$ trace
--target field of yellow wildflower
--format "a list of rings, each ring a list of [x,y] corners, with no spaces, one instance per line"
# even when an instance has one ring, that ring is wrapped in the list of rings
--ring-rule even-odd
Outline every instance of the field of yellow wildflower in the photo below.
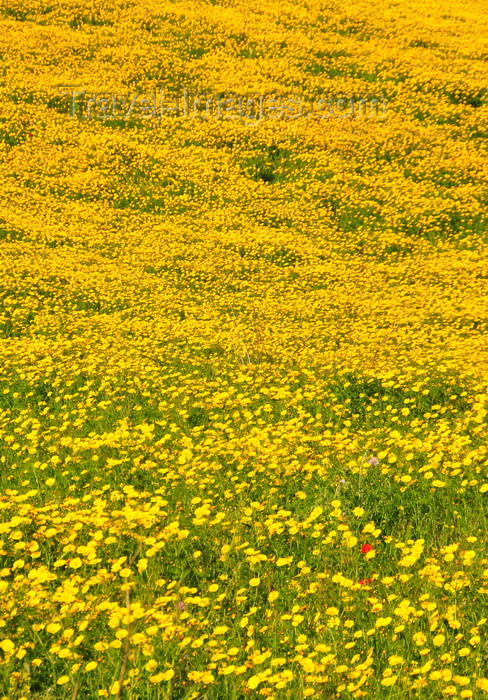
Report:
[[[351,3],[229,0],[0,0],[0,699],[5,700],[89,700],[101,697],[134,700],[352,699],[391,700],[487,697],[488,691],[488,443],[488,16],[485,3],[474,0],[356,0]],[[310,114],[332,94],[374,100],[360,113]],[[248,112],[216,115],[215,103],[233,93]],[[193,107],[212,94],[208,112],[186,114],[185,99]],[[288,111],[270,113],[286,95]],[[167,105],[152,108],[152,94]]]

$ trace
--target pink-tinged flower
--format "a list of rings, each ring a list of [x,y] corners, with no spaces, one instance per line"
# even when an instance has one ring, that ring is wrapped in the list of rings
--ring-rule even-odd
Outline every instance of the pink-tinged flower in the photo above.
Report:
[[[371,456],[367,461],[370,465],[375,466],[377,466],[379,463],[379,459],[375,456]]]
[[[178,601],[175,606],[178,611],[181,612],[185,610],[186,608],[186,606],[184,602],[182,601]]]
[[[373,548],[371,544],[370,544],[367,543],[362,546],[361,551],[364,554],[370,552]]]

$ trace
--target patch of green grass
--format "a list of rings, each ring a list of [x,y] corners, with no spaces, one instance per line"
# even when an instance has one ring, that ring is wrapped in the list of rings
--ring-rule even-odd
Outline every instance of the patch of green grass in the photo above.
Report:
[[[299,174],[300,164],[295,161],[294,154],[291,150],[271,144],[260,146],[253,155],[248,155],[242,162],[242,166],[245,172],[251,179],[271,184],[278,184],[297,176]]]
[[[488,88],[483,87],[476,91],[470,91],[466,89],[462,90],[460,89],[447,93],[447,97],[451,104],[469,106],[474,108],[478,108],[487,103]]]
[[[94,15],[77,14],[69,21],[68,25],[70,28],[77,29],[81,28],[85,25],[92,26],[113,26],[112,20],[104,18]]]

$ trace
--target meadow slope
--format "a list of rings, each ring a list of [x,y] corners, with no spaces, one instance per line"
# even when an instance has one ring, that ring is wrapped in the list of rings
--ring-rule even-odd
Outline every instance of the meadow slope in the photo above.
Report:
[[[136,700],[334,699],[483,698],[488,692],[488,450],[486,432],[488,409],[488,16],[481,2],[333,1],[178,1],[0,0],[0,697],[4,700],[122,698]],[[87,93],[143,94],[163,87],[170,97],[187,88],[197,94],[296,94],[309,101],[328,94],[384,95],[387,114],[340,118],[232,119],[85,115],[80,101],[71,117],[60,87],[83,87]]]

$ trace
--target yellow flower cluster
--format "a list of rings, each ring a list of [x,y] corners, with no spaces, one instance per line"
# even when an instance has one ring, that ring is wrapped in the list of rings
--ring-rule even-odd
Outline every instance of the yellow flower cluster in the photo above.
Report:
[[[487,643],[488,347],[486,343],[488,284],[488,214],[486,12],[475,0],[418,3],[359,0],[352,4],[191,0],[101,4],[80,0],[0,0],[0,675],[0,699],[95,698],[307,698],[482,698],[488,691]],[[198,95],[291,95],[306,102],[319,95],[384,96],[386,116],[244,120],[174,116],[88,119],[65,98],[66,88],[88,94],[149,95],[162,88],[173,98],[185,88]]]

